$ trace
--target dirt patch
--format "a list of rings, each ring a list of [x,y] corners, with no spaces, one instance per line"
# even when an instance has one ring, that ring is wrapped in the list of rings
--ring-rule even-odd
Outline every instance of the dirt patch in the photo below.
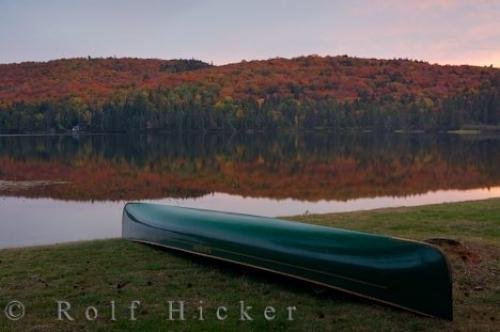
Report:
[[[480,244],[473,242],[466,242],[449,239],[430,239],[425,241],[440,247],[444,252],[448,258],[452,266],[453,274],[454,294],[467,298],[473,293],[482,292],[486,290],[498,289],[499,286],[498,281],[500,277],[500,266],[497,258],[498,254],[498,247],[490,245]]]

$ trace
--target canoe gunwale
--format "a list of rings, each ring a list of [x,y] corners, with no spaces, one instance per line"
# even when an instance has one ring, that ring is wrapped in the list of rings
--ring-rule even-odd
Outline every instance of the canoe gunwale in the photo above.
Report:
[[[222,261],[234,264],[248,267],[281,275],[304,281],[335,290],[384,304],[420,315],[432,318],[439,318],[439,317],[391,302],[376,298],[346,289],[303,277],[296,275],[283,272],[276,270],[233,260],[212,255],[189,250],[150,241],[135,239],[130,239],[131,241],[169,249],[169,250],[178,251],[194,255]]]

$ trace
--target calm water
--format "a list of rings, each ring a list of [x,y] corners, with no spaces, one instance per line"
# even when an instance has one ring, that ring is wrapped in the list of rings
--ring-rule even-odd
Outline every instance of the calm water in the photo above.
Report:
[[[500,139],[492,137],[478,137],[407,135],[376,136],[371,134],[335,136],[321,135],[171,135],[139,136],[126,135],[66,136],[0,136],[0,247],[11,247],[91,239],[117,237],[121,232],[121,211],[126,201],[138,200],[272,216],[349,211],[398,206],[410,206],[434,203],[500,197]]]

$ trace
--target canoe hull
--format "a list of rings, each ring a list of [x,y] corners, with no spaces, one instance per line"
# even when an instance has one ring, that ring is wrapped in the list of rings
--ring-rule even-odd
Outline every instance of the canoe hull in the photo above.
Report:
[[[452,319],[452,302],[451,279],[448,264],[444,255],[434,247],[424,243],[343,230],[327,227],[262,217],[144,203],[129,203],[124,207],[122,232],[124,238],[156,245],[231,262],[281,274],[322,285],[428,316]]]

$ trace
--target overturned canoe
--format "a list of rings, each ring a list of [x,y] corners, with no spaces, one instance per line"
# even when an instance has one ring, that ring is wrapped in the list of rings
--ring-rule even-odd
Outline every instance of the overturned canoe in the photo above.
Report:
[[[290,221],[238,214],[144,203],[129,203],[123,209],[123,238],[143,242],[236,263],[297,278],[381,302],[424,315],[452,320],[452,295],[450,271],[445,256],[433,246],[418,242]]]

